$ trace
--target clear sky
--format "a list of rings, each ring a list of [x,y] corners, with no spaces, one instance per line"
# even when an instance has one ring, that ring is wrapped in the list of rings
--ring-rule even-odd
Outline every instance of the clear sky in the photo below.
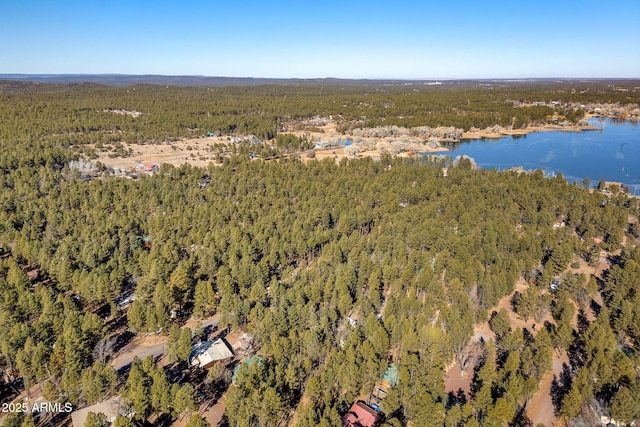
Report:
[[[547,0],[529,1],[525,0],[355,1],[296,1],[112,0],[3,0],[0,4],[0,73],[53,74],[143,74],[302,78],[322,77],[423,79],[452,78],[514,78],[537,77],[640,78],[640,0],[597,1]]]

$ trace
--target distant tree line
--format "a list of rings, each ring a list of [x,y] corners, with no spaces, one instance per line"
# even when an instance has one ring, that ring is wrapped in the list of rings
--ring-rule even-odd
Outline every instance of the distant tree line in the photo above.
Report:
[[[229,87],[185,87],[142,85],[127,87],[108,87],[86,84],[25,86],[24,90],[0,92],[0,114],[7,119],[0,124],[0,139],[64,147],[75,146],[78,151],[87,143],[106,145],[121,143],[154,143],[184,138],[202,137],[215,132],[225,135],[255,135],[261,139],[273,139],[287,121],[332,115],[339,120],[343,131],[355,127],[370,127],[382,125],[415,126],[452,126],[463,129],[491,127],[495,125],[518,128],[533,124],[546,123],[555,112],[575,122],[585,112],[558,105],[555,109],[545,106],[515,107],[512,101],[610,102],[624,104],[640,104],[640,96],[636,90],[622,92],[607,82],[585,82],[572,85],[536,84],[507,85],[501,84],[457,84],[438,86],[411,85],[383,86],[308,86],[276,85]]]

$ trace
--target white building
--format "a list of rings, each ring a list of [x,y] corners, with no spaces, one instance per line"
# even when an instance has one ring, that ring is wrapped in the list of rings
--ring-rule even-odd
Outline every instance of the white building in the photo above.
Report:
[[[193,350],[190,356],[190,362],[191,366],[195,366],[207,369],[211,367],[215,362],[227,359],[233,358],[234,354],[230,346],[222,337],[213,341],[205,341],[196,345]]]

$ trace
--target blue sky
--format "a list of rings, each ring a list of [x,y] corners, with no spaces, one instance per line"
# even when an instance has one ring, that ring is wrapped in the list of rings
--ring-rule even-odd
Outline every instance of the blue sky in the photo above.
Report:
[[[303,78],[323,77],[424,79],[467,78],[518,78],[535,77],[640,78],[640,3],[636,0],[602,1],[467,1],[310,1],[233,2],[229,1],[67,0],[4,0],[0,8],[0,73],[57,74],[105,73]]]

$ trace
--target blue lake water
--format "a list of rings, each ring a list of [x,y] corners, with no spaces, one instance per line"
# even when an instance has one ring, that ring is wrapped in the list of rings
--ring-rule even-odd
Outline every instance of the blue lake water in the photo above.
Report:
[[[551,175],[561,173],[569,182],[582,181],[586,176],[590,179],[593,187],[602,177],[607,181],[620,182],[630,187],[631,194],[640,194],[640,127],[638,122],[591,118],[590,123],[603,129],[578,132],[568,132],[560,131],[532,133],[520,136],[509,136],[495,140],[473,140],[447,145],[450,150],[449,156],[455,157],[462,155],[472,157],[480,168],[494,168],[501,170],[521,166],[526,170],[540,169]]]

